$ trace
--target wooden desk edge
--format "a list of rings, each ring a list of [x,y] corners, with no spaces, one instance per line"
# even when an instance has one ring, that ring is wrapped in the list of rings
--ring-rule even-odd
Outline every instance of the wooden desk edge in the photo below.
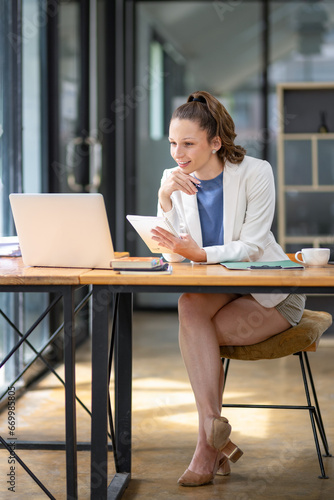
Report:
[[[122,275],[110,270],[94,270],[83,273],[80,277],[80,284],[105,285],[137,285],[147,286],[151,285],[156,286],[220,286],[224,287],[228,286],[277,287],[277,294],[280,287],[293,287],[297,288],[301,286],[312,287],[333,287],[334,292],[334,268],[330,266],[320,269],[288,270],[234,271],[228,270],[219,265],[194,265],[190,263],[172,263],[173,271],[171,275],[154,275],[154,273],[135,273]]]

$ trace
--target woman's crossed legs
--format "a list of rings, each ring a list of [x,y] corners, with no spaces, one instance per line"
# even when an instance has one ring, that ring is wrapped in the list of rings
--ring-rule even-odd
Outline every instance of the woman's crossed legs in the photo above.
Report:
[[[234,294],[183,294],[179,300],[179,341],[181,351],[195,397],[199,418],[199,430],[196,450],[189,466],[190,470],[199,474],[211,473],[217,456],[217,450],[208,445],[206,440],[211,428],[213,418],[220,417],[221,410],[224,375],[219,350],[219,345],[251,345],[262,341],[289,328],[291,324],[274,308],[266,308],[262,306],[250,295],[241,296]]]

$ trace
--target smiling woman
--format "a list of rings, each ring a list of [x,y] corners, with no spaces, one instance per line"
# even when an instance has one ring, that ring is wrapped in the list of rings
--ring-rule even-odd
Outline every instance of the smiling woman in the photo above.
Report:
[[[187,258],[197,263],[210,264],[226,261],[254,261],[289,260],[273,236],[271,229],[275,205],[275,190],[272,169],[268,162],[248,156],[243,148],[234,143],[236,136],[233,120],[223,105],[207,91],[191,93],[187,102],[176,109],[171,118],[169,133],[171,155],[178,166],[164,171],[158,195],[158,214],[164,216],[175,228],[182,238],[177,238],[158,227],[153,231],[155,241],[171,251],[163,256],[169,261],[180,261]],[[282,293],[264,294],[202,293],[184,293],[179,300],[179,338],[181,351],[195,397],[199,416],[199,427],[197,445],[189,467],[177,482],[183,486],[198,486],[211,483],[218,472],[225,475],[230,473],[229,461],[236,462],[243,452],[230,440],[231,426],[226,418],[221,416],[221,410],[224,373],[222,367],[219,348],[225,345],[252,345],[267,339],[299,323],[304,309],[306,296],[302,295],[289,295]],[[260,315],[261,322],[255,332],[250,326],[248,319],[251,314]],[[246,332],[240,330],[240,320],[246,325]]]

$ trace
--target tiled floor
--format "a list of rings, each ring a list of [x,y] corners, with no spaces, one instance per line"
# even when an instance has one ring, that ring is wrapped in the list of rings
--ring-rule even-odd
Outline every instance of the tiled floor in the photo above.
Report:
[[[232,475],[225,477],[217,476],[214,484],[199,488],[182,488],[175,483],[190,461],[196,440],[197,419],[194,401],[177,344],[177,317],[175,313],[152,313],[136,312],[134,327],[133,408],[133,465],[132,480],[123,497],[125,500],[140,499],[168,500],[173,499],[198,499],[251,500],[285,499],[334,500],[334,458],[323,458],[329,479],[325,480],[318,479],[319,467],[307,411],[224,409],[233,427],[233,439],[245,452],[238,463],[232,465]],[[297,357],[292,356],[281,360],[254,362],[232,362],[224,402],[305,403]],[[20,440],[64,440],[64,392],[54,375],[48,375],[17,402],[16,433]],[[310,353],[310,360],[313,370],[330,447],[334,450],[334,339],[325,337],[316,353]],[[22,457],[58,500],[65,500],[65,452],[19,451]],[[16,466],[15,494],[7,491],[8,452],[0,450],[0,499],[38,499],[47,497],[20,467]],[[77,391],[80,398],[90,407],[90,346],[88,342],[77,352]],[[89,453],[81,451],[78,455],[79,485],[79,499],[89,499],[90,462]],[[90,441],[90,419],[82,409],[78,406],[78,440]],[[0,414],[1,433],[6,433],[7,417],[6,411]],[[113,472],[112,456],[110,456],[110,474]]]

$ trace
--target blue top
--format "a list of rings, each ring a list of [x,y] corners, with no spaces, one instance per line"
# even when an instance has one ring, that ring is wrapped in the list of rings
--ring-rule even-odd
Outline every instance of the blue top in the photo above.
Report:
[[[203,247],[218,245],[224,245],[223,210],[223,172],[213,179],[207,180],[202,180],[197,193],[197,200],[202,233]]]

